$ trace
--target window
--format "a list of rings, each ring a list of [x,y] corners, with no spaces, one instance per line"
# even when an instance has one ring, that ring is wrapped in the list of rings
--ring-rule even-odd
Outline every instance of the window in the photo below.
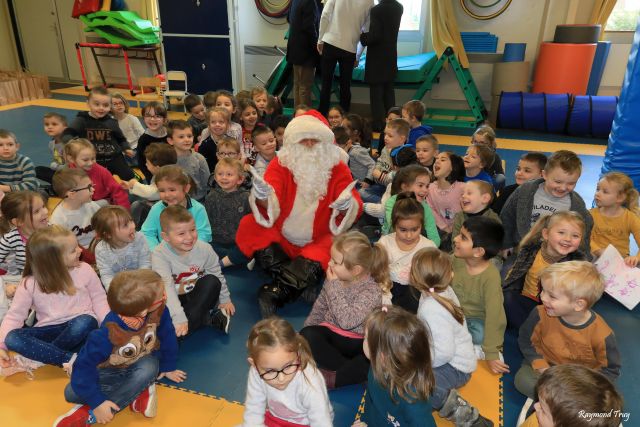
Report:
[[[607,31],[635,31],[640,13],[640,0],[618,0],[607,22],[605,29]]]
[[[422,12],[423,0],[397,0],[402,4],[404,9],[403,13],[400,27],[400,31],[421,31]]]

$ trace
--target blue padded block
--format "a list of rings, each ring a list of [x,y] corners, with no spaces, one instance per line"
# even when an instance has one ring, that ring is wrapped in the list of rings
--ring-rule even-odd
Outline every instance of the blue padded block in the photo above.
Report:
[[[606,64],[606,63],[611,46],[611,41],[599,41],[597,44],[596,51],[591,70],[586,93],[588,95],[597,95],[597,94]]]

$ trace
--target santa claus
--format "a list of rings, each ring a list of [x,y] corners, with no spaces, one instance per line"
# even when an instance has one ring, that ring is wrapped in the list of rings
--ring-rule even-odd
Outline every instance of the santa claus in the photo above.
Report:
[[[285,129],[283,147],[267,168],[263,178],[253,172],[253,185],[249,201],[253,212],[241,220],[236,239],[239,248],[246,256],[255,258],[257,263],[272,277],[273,283],[262,286],[259,293],[259,303],[262,316],[267,317],[285,304],[294,300],[307,288],[307,295],[315,293],[322,280],[330,258],[330,250],[333,236],[349,229],[361,212],[362,203],[348,166],[343,162],[340,148],[333,144],[334,136],[325,118],[314,109],[293,119]]]

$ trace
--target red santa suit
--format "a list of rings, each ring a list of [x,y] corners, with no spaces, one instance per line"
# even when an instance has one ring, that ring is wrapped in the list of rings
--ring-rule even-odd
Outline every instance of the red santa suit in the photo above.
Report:
[[[348,230],[362,211],[362,202],[358,193],[354,188],[354,182],[349,168],[341,159],[340,149],[333,144],[333,134],[323,117],[313,110],[306,114],[295,118],[286,128],[284,138],[284,147],[280,154],[269,164],[264,175],[264,180],[273,188],[266,200],[267,208],[258,205],[254,191],[249,198],[253,214],[247,215],[241,220],[236,238],[239,249],[249,258],[255,251],[263,249],[274,243],[278,243],[291,259],[300,256],[318,262],[326,269],[330,256],[330,250],[333,236]],[[288,144],[297,144],[306,138],[320,141],[319,152],[315,161],[303,160],[304,164],[291,164],[296,161],[293,153],[285,154]],[[325,181],[324,188],[315,187],[311,192],[305,190],[309,185],[309,178],[321,186]],[[313,169],[316,175],[310,172],[305,185],[300,176]],[[319,197],[313,196],[319,192]]]

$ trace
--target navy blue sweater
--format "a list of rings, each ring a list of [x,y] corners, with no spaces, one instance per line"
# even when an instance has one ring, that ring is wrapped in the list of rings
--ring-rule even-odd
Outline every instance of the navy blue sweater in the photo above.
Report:
[[[71,385],[75,393],[89,406],[94,409],[108,399],[100,390],[99,379],[99,365],[103,363],[108,362],[113,351],[121,346],[121,344],[115,344],[110,341],[108,329],[106,325],[111,322],[115,324],[124,331],[137,331],[125,325],[118,315],[113,312],[109,312],[102,323],[101,327],[91,332],[84,346],[80,351],[74,364],[71,379]],[[177,339],[168,309],[164,309],[161,318],[156,330],[156,335],[159,342],[159,349],[151,354],[159,359],[159,373],[170,372],[176,370],[178,350]],[[146,328],[147,322],[141,328]],[[152,315],[148,314],[147,319]]]

